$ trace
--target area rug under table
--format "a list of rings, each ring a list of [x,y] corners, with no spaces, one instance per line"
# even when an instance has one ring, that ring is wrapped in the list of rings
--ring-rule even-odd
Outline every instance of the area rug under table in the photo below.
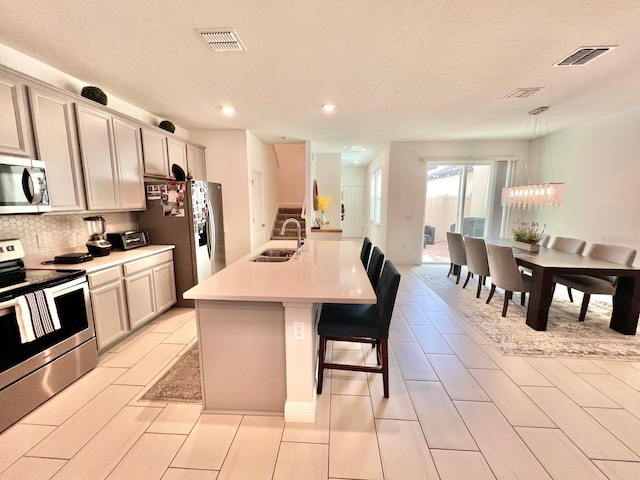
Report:
[[[180,358],[142,397],[143,400],[177,402],[202,403],[201,383],[199,365],[199,361],[198,344],[196,343],[185,353]]]
[[[411,269],[422,280],[464,320],[478,329],[503,353],[515,355],[557,356],[640,360],[640,335],[631,336],[622,334],[609,328],[612,305],[598,298],[611,298],[594,296],[591,300],[585,322],[577,322],[582,300],[581,292],[573,291],[574,303],[570,303],[564,286],[558,285],[550,308],[546,332],[535,331],[526,325],[526,307],[520,306],[520,294],[514,294],[514,300],[510,301],[506,318],[501,317],[504,292],[498,288],[490,304],[485,303],[488,296],[490,282],[482,290],[480,299],[475,298],[477,279],[471,279],[466,288],[462,289],[466,268],[460,284],[456,285],[454,276],[447,277],[449,265],[424,265]]]

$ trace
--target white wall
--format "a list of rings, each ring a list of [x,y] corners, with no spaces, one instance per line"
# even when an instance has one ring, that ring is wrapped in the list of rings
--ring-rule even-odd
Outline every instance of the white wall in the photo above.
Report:
[[[362,186],[366,188],[368,182],[367,167],[343,166],[341,169],[341,183],[343,187],[356,186]]]
[[[384,229],[380,228],[380,233],[386,235],[386,257],[399,264],[420,264],[422,260],[423,220],[425,215],[426,165],[425,157],[441,158],[450,160],[471,157],[476,157],[484,162],[491,157],[517,156],[522,146],[522,141],[478,141],[476,142],[395,142],[390,144],[388,200],[387,222]],[[383,166],[383,184],[385,181],[385,170]]]
[[[221,183],[223,194],[223,206],[225,230],[226,263],[230,264],[251,251],[249,171],[249,163],[247,149],[247,132],[243,130],[194,130],[190,132],[192,140],[206,147],[206,173],[208,181]]]
[[[53,86],[79,95],[83,87],[90,84],[86,82],[71,76],[33,58],[19,52],[0,43],[0,64]],[[120,99],[114,96],[104,86],[94,85],[101,88],[109,98],[107,107],[146,123],[157,126],[159,122],[164,119]],[[175,134],[187,139],[190,132],[176,125]]]
[[[304,202],[305,194],[305,143],[299,144],[281,144],[273,145],[275,152],[278,165],[278,186],[279,192],[278,201],[283,204],[295,204],[300,205]]]
[[[250,170],[258,172],[262,174],[263,210],[263,222],[266,226],[263,230],[263,238],[252,238],[252,246],[256,248],[270,239],[271,231],[277,208],[279,193],[279,169],[277,165],[275,150],[273,145],[263,143],[252,134],[247,131],[247,148]],[[254,207],[252,204],[250,208],[252,212]],[[252,236],[255,231],[251,229]]]
[[[562,206],[554,210],[532,211],[533,217],[541,224],[546,224],[545,232],[553,236],[566,236],[585,239],[587,244],[600,243],[623,245],[640,250],[640,222],[637,215],[640,198],[640,107],[632,110],[605,118],[550,135],[550,145],[554,171],[553,180],[565,183],[564,200]],[[529,175],[533,183],[552,181],[546,137],[542,141],[542,162],[536,163],[529,162]],[[518,181],[526,184],[522,165],[516,170]],[[511,213],[513,219],[523,212],[517,210]],[[536,140],[533,146],[537,148],[541,140]],[[640,265],[640,261],[636,258],[635,265]]]
[[[324,196],[331,196],[332,200],[328,208],[325,212],[325,216],[331,227],[335,226],[339,228],[340,222],[341,173],[341,154],[316,154],[316,178],[318,186],[318,194]]]

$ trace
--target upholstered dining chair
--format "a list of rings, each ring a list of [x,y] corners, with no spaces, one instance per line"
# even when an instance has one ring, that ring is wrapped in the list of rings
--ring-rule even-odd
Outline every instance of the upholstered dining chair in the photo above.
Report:
[[[383,377],[383,389],[385,398],[389,398],[388,363],[388,340],[390,323],[401,276],[391,261],[386,261],[376,290],[377,304],[323,304],[317,330],[320,338],[318,352],[318,370],[317,393],[322,394],[324,369],[355,371],[362,371],[372,373],[381,373]],[[377,354],[378,366],[352,365],[326,362],[326,345],[328,340],[367,343],[377,347]]]
[[[365,237],[363,241],[363,243],[360,255],[361,260],[365,269],[367,269],[370,254],[372,246],[372,244],[371,240],[367,237]]]
[[[479,298],[482,285],[485,283],[486,277],[490,275],[486,246],[485,242],[483,238],[469,237],[465,237],[464,241],[467,261],[467,276],[462,288],[465,288],[473,274],[478,275],[478,283],[477,287],[476,298]]]
[[[583,254],[584,250],[586,246],[586,241],[579,239],[572,238],[568,237],[556,237],[550,247],[552,249],[568,253]],[[573,298],[571,288],[567,287],[568,296],[571,302],[573,302]],[[555,288],[555,282],[554,284],[554,290]]]
[[[573,288],[583,292],[583,299],[578,321],[584,321],[585,319],[591,295],[596,294],[615,295],[617,283],[617,277],[608,276],[606,277],[596,277],[585,275],[564,275],[554,277],[554,282],[565,285],[569,289]],[[636,250],[631,248],[621,246],[602,244],[593,244],[587,254],[588,257],[596,259],[629,266],[632,264],[636,256]]]
[[[543,247],[547,248],[549,244],[551,237],[550,235],[546,234],[542,234],[541,237],[540,241],[537,243],[542,247]]]
[[[461,272],[461,267],[467,265],[466,253],[463,238],[460,233],[446,232],[450,261],[450,268],[447,276],[448,278],[452,272],[457,274],[456,284],[459,283]]]
[[[374,292],[377,288],[385,256],[378,246],[373,248],[367,269],[367,274],[374,290]]]
[[[520,271],[517,264],[511,247],[505,246],[501,246],[489,243],[487,246],[487,252],[489,268],[491,273],[491,289],[486,302],[488,304],[491,300],[495,292],[496,286],[505,290],[502,317],[505,317],[508,309],[508,302],[512,297],[514,292],[521,292],[521,305],[525,305],[525,293],[530,292],[531,288],[531,278]]]

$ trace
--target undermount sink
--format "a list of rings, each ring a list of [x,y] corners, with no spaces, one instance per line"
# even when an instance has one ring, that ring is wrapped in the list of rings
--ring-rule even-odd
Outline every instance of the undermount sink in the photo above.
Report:
[[[269,249],[262,252],[258,255],[249,261],[256,262],[285,262],[292,258],[296,251],[292,249]]]

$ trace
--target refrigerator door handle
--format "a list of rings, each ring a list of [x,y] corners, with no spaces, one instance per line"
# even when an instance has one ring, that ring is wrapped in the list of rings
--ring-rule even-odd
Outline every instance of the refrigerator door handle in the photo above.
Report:
[[[210,260],[212,257],[212,252],[215,252],[215,240],[216,236],[215,227],[215,223],[213,217],[213,209],[210,200],[207,200],[207,237],[207,245],[208,253]]]

